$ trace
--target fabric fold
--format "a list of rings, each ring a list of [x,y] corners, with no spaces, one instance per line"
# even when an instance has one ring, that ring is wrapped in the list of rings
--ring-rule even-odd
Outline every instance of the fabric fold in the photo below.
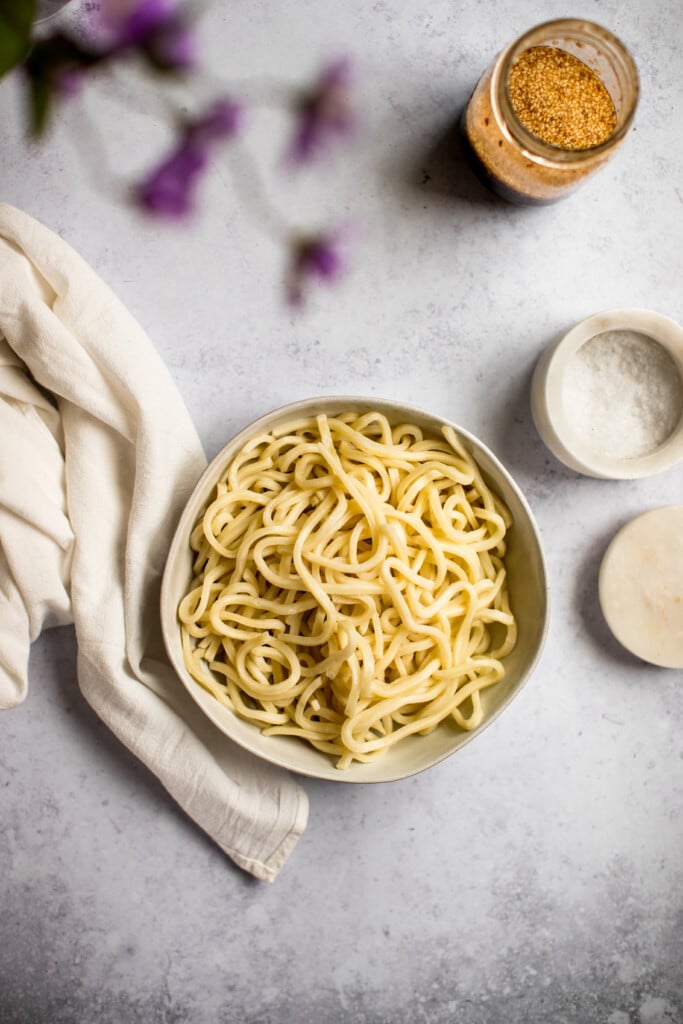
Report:
[[[170,374],[142,329],[92,269],[61,239],[22,211],[0,203],[0,707],[12,707],[26,697],[29,645],[45,627],[73,621],[78,645],[78,681],[85,698],[118,738],[153,772],[183,809],[238,865],[261,879],[273,881],[306,826],[306,794],[288,774],[260,761],[234,745],[203,716],[172,671],[163,648],[159,616],[159,591],[166,555],[178,516],[206,462],[197,434]]]

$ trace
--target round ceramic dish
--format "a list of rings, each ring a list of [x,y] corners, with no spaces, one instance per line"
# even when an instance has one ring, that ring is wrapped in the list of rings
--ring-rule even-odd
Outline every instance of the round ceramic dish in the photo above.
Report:
[[[614,635],[624,647],[640,658],[658,666],[683,669],[683,505],[672,505],[649,510],[627,523],[612,540],[603,558],[599,579],[599,598],[606,621]]]
[[[571,362],[583,346],[605,332],[618,331],[635,332],[658,343],[667,352],[683,383],[683,328],[675,321],[657,312],[635,308],[626,308],[605,311],[594,315],[581,322],[544,351],[536,366],[532,380],[531,403],[534,422],[542,439],[555,456],[571,469],[588,476],[610,479],[632,479],[646,477],[666,470],[683,458],[683,416],[663,442],[645,454],[619,458],[604,455],[590,447],[573,427],[571,411],[567,409],[564,393],[565,382]]]
[[[359,783],[392,781],[413,775],[443,760],[477,735],[498,716],[523,686],[536,664],[544,642],[548,615],[547,572],[538,529],[527,503],[510,474],[482,443],[455,424],[411,407],[382,400],[352,397],[316,398],[295,403],[265,415],[235,436],[211,462],[195,489],[181,517],[169,551],[161,592],[161,621],[167,651],[178,676],[201,709],[226,736],[263,759],[299,773],[328,780]],[[519,634],[516,647],[505,660],[506,674],[502,681],[482,694],[486,715],[483,725],[471,732],[463,731],[447,720],[427,736],[411,736],[387,750],[383,756],[369,764],[355,763],[343,772],[336,768],[334,760],[300,739],[283,736],[263,736],[256,726],[238,717],[195,682],[183,664],[177,609],[192,580],[192,553],[188,542],[194,524],[233,457],[251,436],[302,416],[371,410],[382,412],[392,424],[411,422],[433,435],[441,436],[441,427],[447,423],[454,428],[479,465],[486,481],[510,508],[514,522],[506,540],[508,547],[506,557],[511,605],[517,619]]]

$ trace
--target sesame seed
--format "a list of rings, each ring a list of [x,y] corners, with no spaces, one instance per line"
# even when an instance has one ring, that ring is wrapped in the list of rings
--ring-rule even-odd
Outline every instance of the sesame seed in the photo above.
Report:
[[[538,46],[523,51],[511,69],[509,79],[509,95],[515,113],[526,129],[547,143],[563,149],[580,150],[600,145],[610,137],[616,127],[616,113],[610,94],[596,72],[572,54],[556,47]]]

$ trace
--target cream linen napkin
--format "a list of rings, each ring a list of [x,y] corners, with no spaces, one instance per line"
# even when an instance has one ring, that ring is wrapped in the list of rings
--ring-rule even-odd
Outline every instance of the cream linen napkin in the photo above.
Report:
[[[26,696],[29,645],[46,626],[74,622],[78,648],[78,681],[85,698],[118,738],[153,772],[183,808],[237,864],[261,879],[273,881],[306,826],[308,806],[305,794],[290,776],[250,756],[221,735],[193,704],[165,658],[159,620],[160,577],[177,517],[206,461],[194,427],[167,370],[143,331],[99,278],[61,239],[23,212],[0,203],[0,708],[18,705]]]

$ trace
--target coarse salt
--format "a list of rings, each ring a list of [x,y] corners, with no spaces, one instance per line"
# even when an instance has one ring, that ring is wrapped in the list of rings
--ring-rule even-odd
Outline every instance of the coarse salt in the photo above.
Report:
[[[597,335],[582,346],[567,367],[562,395],[565,413],[577,438],[594,452],[609,458],[626,459],[644,455],[656,449],[673,433],[683,413],[683,384],[677,366],[667,351],[655,340],[639,332],[627,330],[613,330]]]

